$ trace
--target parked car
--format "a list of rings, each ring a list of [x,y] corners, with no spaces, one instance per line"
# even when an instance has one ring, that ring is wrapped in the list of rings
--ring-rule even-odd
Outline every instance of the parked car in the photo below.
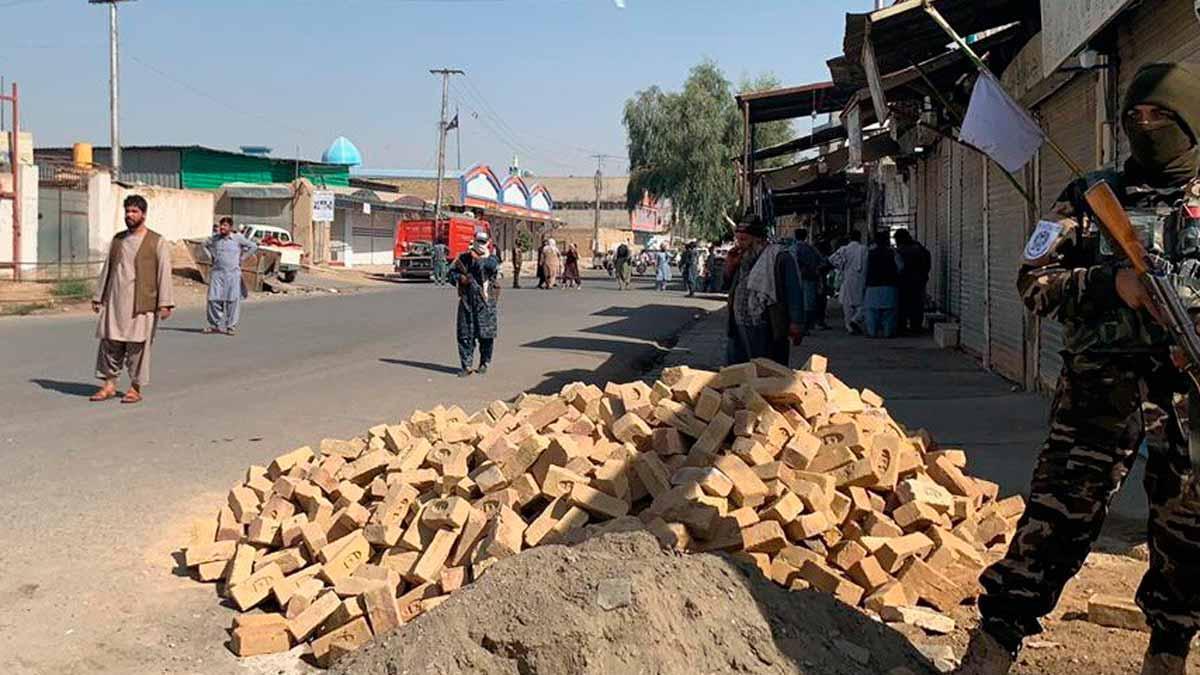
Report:
[[[303,248],[294,242],[290,232],[280,227],[258,224],[245,224],[242,229],[242,235],[255,242],[263,249],[277,251],[280,256],[280,260],[277,272],[278,277],[285,283],[292,283],[301,267],[301,256]]]

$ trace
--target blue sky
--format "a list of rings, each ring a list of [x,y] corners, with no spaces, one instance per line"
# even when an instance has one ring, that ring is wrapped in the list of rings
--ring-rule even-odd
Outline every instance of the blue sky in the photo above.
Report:
[[[434,168],[440,85],[428,68],[446,66],[468,71],[451,89],[451,105],[461,107],[463,166],[480,160],[502,171],[516,152],[523,167],[541,175],[592,174],[594,152],[625,156],[621,106],[635,91],[654,84],[677,89],[690,67],[706,56],[716,60],[731,80],[771,70],[786,85],[829,79],[824,60],[840,52],[844,13],[870,10],[872,0],[627,0],[622,11],[610,0],[138,0],[120,5],[122,58],[122,141],[124,145],[199,144],[231,149],[244,144],[268,145],[279,155],[316,158],[338,134],[358,144],[367,166],[378,168]],[[79,140],[108,144],[107,8],[76,0],[0,0],[0,22],[7,30],[0,44],[0,75],[21,85],[23,127],[34,132],[38,146],[67,144]],[[624,172],[624,160],[609,160],[606,173]],[[453,134],[448,147],[448,167],[456,164]]]

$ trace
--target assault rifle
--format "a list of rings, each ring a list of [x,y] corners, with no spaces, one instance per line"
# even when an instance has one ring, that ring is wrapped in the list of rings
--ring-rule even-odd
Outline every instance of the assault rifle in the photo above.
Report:
[[[1085,200],[1111,239],[1123,253],[1149,293],[1156,310],[1156,317],[1172,335],[1184,358],[1181,369],[1190,379],[1194,389],[1191,396],[1200,396],[1200,337],[1197,333],[1195,324],[1182,301],[1166,266],[1153,258],[1145,248],[1124,208],[1109,185],[1104,182],[1099,182],[1085,192]],[[1197,489],[1196,479],[1200,477],[1200,444],[1189,442],[1189,453],[1192,465],[1191,489]],[[1200,425],[1200,419],[1190,419],[1189,426]]]

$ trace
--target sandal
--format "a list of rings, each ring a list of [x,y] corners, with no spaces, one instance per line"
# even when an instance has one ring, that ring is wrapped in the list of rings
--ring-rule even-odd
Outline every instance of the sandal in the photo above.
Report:
[[[135,404],[141,402],[143,398],[139,391],[131,388],[121,399],[121,403],[126,404]]]
[[[216,328],[210,327],[206,327],[201,330],[202,334],[214,334],[218,332]]]
[[[112,398],[116,396],[117,392],[115,388],[110,388],[102,387],[89,397],[89,401],[96,402],[104,401]]]

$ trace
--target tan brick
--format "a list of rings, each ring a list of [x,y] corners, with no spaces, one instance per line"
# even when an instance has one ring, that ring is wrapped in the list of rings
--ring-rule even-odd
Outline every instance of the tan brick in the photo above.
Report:
[[[217,519],[217,529],[215,535],[215,541],[238,541],[243,535],[243,528],[230,507],[225,506],[220,509]]]
[[[567,498],[570,503],[583,509],[590,513],[605,516],[611,518],[617,518],[627,514],[630,507],[628,502],[593,488],[587,484],[577,483],[572,488]]]
[[[231,644],[232,650],[238,657],[245,657],[284,652],[290,649],[290,642],[285,623],[278,625],[267,625],[258,627],[244,626],[234,628],[231,633]]]
[[[844,577],[836,571],[824,564],[813,560],[807,560],[800,569],[799,576],[811,584],[813,588],[832,595],[847,604],[857,606],[864,594],[864,589]]]
[[[633,462],[633,468],[638,479],[653,498],[670,490],[671,484],[669,471],[663,462],[655,453],[649,452],[638,453]]]
[[[719,392],[711,388],[706,387],[701,392],[695,405],[694,412],[697,417],[706,422],[710,422],[721,409],[722,397]]]
[[[362,565],[366,563],[370,553],[370,545],[362,531],[360,530],[347,535],[342,542],[334,542],[321,551],[319,555],[323,563],[322,576],[331,583],[335,583],[340,579],[351,575]],[[335,551],[330,554],[326,554],[330,547],[336,547]]]
[[[362,597],[362,604],[372,632],[377,636],[398,628],[401,624],[400,615],[394,588],[382,585],[367,591]]]
[[[567,403],[556,397],[546,403],[533,413],[527,420],[527,424],[534,428],[535,431],[539,431],[567,413]]]
[[[228,589],[230,597],[240,610],[244,612],[252,608],[264,600],[271,591],[273,585],[284,576],[278,565],[271,564],[256,571],[242,582]]]
[[[852,541],[844,541],[831,549],[828,562],[837,568],[843,571],[847,571],[855,564],[867,556],[868,554],[865,548],[859,543]]]
[[[741,458],[751,466],[770,463],[774,460],[774,455],[760,442],[752,437],[739,437],[734,442],[732,448],[733,453]]]
[[[785,531],[792,540],[803,540],[818,536],[830,529],[832,526],[826,513],[821,511],[806,513],[785,526]]]
[[[643,418],[633,413],[626,413],[612,424],[612,434],[618,441],[631,443],[648,442],[652,435],[653,431]]]
[[[862,520],[864,532],[869,536],[876,537],[898,538],[904,536],[904,530],[888,516],[878,511],[874,511]]]
[[[761,519],[777,522],[781,525],[785,525],[793,521],[804,512],[804,504],[795,494],[785,490],[783,495],[771,503],[760,512]]]
[[[541,454],[549,448],[550,444],[549,439],[543,436],[535,435],[525,439],[519,444],[516,452],[501,463],[502,469],[506,478],[514,480],[529,470],[539,458]]]
[[[856,455],[848,448],[844,446],[822,447],[809,465],[806,470],[817,473],[830,473],[842,467],[849,465],[857,460]]]
[[[308,462],[314,458],[314,454],[310,447],[305,446],[279,456],[274,459],[267,469],[266,475],[273,481],[289,471],[294,467]]]
[[[688,464],[695,466],[706,466],[713,463],[713,458],[720,448],[733,426],[733,418],[723,413],[718,413],[706,427],[704,431],[688,451]]]
[[[828,360],[824,356],[817,354],[812,354],[801,368],[800,370],[816,373],[823,373],[827,372]]]
[[[847,571],[849,578],[869,593],[873,592],[888,582],[892,581],[892,577],[886,573],[876,558],[868,555],[852,565]]]
[[[254,563],[257,551],[254,547],[248,544],[238,544],[234,555],[224,570],[224,579],[228,588],[238,585],[249,578],[254,571]]]
[[[467,500],[460,497],[447,497],[429,502],[421,515],[422,521],[428,528],[459,529],[465,525],[471,511],[471,505]]]
[[[684,454],[687,449],[684,444],[683,437],[677,429],[671,428],[655,428],[652,433],[652,446],[655,452],[662,456],[666,456]]]
[[[806,470],[810,465],[817,455],[821,447],[821,440],[807,431],[800,430],[796,432],[783,448],[781,457],[785,464],[794,469],[801,470]]]
[[[273,563],[278,564],[283,574],[289,574],[306,566],[307,562],[298,547],[293,547],[266,554],[254,561],[253,569],[256,571],[261,568]]]
[[[899,482],[895,493],[898,503],[902,505],[914,502],[924,503],[942,513],[950,513],[954,506],[954,496],[945,488],[933,481],[917,478],[911,478]]]
[[[439,529],[413,569],[412,576],[424,582],[431,583],[438,581],[440,573],[449,557],[461,531],[457,530]]]
[[[234,557],[238,545],[236,541],[214,542],[190,546],[185,550],[184,560],[186,567],[194,567],[204,563],[220,561],[227,561]]]
[[[789,544],[780,523],[770,520],[766,520],[741,529],[744,550],[754,553],[766,553],[770,554],[778,552]]]
[[[907,560],[924,556],[933,549],[934,543],[929,537],[922,533],[917,532],[899,537],[890,538],[881,546],[874,553],[884,570],[893,574],[898,572]]]
[[[327,619],[337,610],[341,603],[337,595],[332,591],[326,591],[315,600],[297,617],[288,621],[288,632],[296,643],[307,639]]]
[[[527,528],[525,521],[512,508],[500,507],[494,514],[490,514],[475,550],[475,556],[463,555],[461,550],[456,550],[450,561],[451,565],[457,567],[484,557],[489,557],[498,559],[515,555],[522,550]],[[472,533],[470,520],[459,543]]]
[[[758,506],[764,502],[769,491],[766,486],[742,460],[736,456],[726,455],[717,458],[713,464],[719,470],[727,476],[733,484],[732,498],[740,506]]]
[[[905,504],[895,510],[892,515],[897,525],[901,527],[906,533],[925,529],[931,525],[940,521],[940,514],[934,507],[926,503],[913,501]]]
[[[344,655],[356,650],[371,640],[372,635],[371,630],[365,617],[359,617],[333,630],[322,635],[312,642],[313,655],[319,666],[327,668]]]
[[[232,489],[228,496],[228,504],[237,522],[243,525],[249,524],[258,515],[260,508],[260,499],[250,488],[240,486]]]
[[[698,438],[703,435],[708,426],[704,421],[695,416],[693,412],[674,400],[664,399],[655,408],[653,413],[656,420],[673,428],[683,434],[693,438]]]
[[[916,602],[916,598],[910,596],[909,592],[898,581],[891,581],[884,584],[868,596],[863,603],[864,607],[878,614],[882,614],[887,608],[902,607],[911,605]]]
[[[732,481],[718,470],[712,467],[683,467],[675,472],[672,476],[671,481],[673,485],[680,485],[690,483],[696,484],[706,493],[714,496],[727,497],[731,494],[733,487]]]
[[[953,464],[949,458],[941,457],[925,465],[931,478],[952,494],[978,500],[981,496],[979,489],[973,480],[965,476],[959,468]]]
[[[441,572],[439,578],[439,585],[444,593],[451,593],[460,588],[467,582],[467,567],[445,567]]]
[[[953,582],[918,558],[912,558],[906,562],[897,576],[898,581],[907,589],[918,596],[922,600],[940,611],[948,612],[961,603],[972,589],[964,589]]]
[[[1089,622],[1102,626],[1134,631],[1149,632],[1149,627],[1141,610],[1132,600],[1122,597],[1099,594],[1095,594],[1088,599],[1087,618]]]

